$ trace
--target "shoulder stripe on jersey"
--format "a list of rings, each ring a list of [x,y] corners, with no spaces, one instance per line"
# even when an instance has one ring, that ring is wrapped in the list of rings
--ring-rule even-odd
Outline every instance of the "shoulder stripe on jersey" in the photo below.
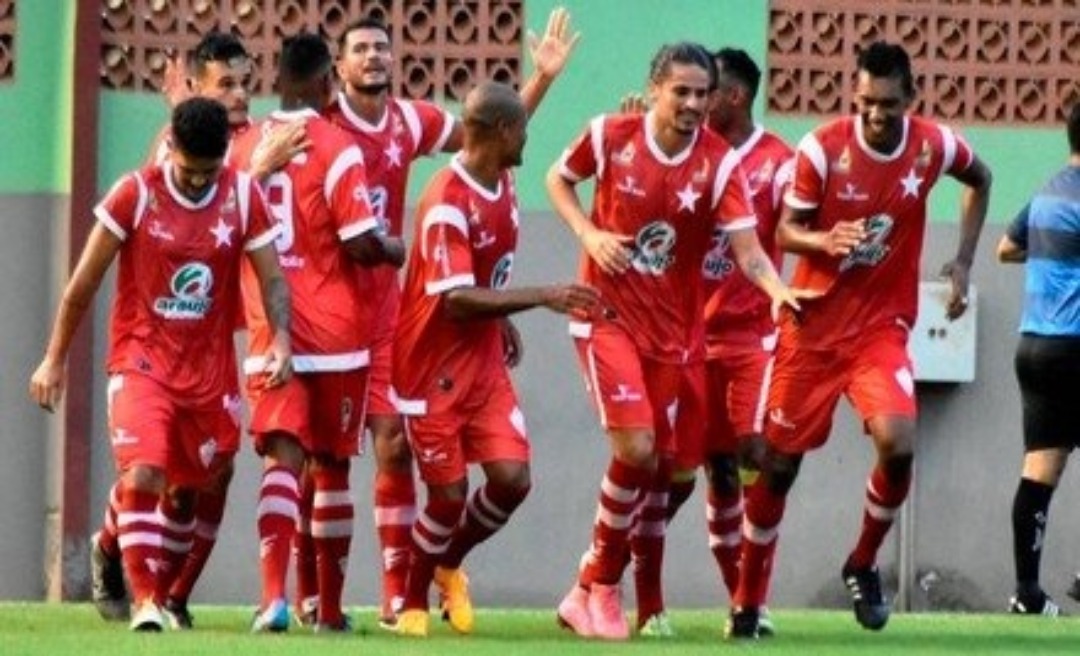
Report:
[[[773,177],[772,206],[774,209],[779,207],[781,203],[783,195],[793,180],[794,176],[795,158],[791,157],[784,161],[777,169]]]
[[[475,286],[475,276],[471,273],[464,273],[436,281],[425,283],[425,293],[430,296],[436,296],[451,290],[464,287],[471,287]]]
[[[246,234],[248,229],[249,222],[250,202],[250,196],[252,192],[253,194],[250,175],[245,172],[237,171],[237,181],[235,186],[237,191],[238,199],[239,211],[241,222],[241,234]]]
[[[712,197],[711,208],[715,209],[720,202],[724,191],[733,173],[740,164],[741,159],[737,152],[733,149],[728,149],[718,165],[714,179],[714,184],[712,192]],[[752,197],[746,184],[743,178],[743,191],[748,203],[749,203]]]
[[[595,177],[598,179],[603,178],[605,161],[603,155],[603,144],[605,116],[601,115],[591,120],[589,126],[591,147],[592,147],[594,159],[596,162],[596,173]]]
[[[324,185],[324,195],[328,202],[330,201],[338,183],[344,174],[353,166],[357,165],[364,166],[364,161],[362,152],[357,145],[352,145],[341,151],[334,160],[327,173]]]
[[[946,126],[938,124],[938,128],[942,136],[943,148],[943,158],[942,173],[947,172],[951,170],[956,158],[958,146],[956,136],[951,129]]]
[[[136,205],[133,226],[136,230],[140,225],[149,201],[149,192],[146,183],[139,172],[135,172],[132,177],[136,183],[138,191],[138,200]]]
[[[121,241],[126,241],[128,235],[124,229],[119,224],[101,205],[94,208],[94,214],[98,221],[102,224]]]
[[[569,155],[569,151],[564,151],[564,153],[559,164],[559,175],[567,181],[575,184],[581,181],[583,178],[567,167],[566,162],[567,155]]]
[[[812,133],[805,136],[799,144],[798,149],[808,159],[822,181],[826,180],[827,174],[827,159],[822,145],[815,135]]]
[[[442,108],[439,108],[443,115],[443,128],[438,138],[433,145],[429,153],[435,153],[442,152],[446,146],[457,122],[457,120],[454,115]]]
[[[379,221],[374,217],[368,217],[368,218],[351,223],[338,231],[338,236],[340,241],[344,242],[356,237],[367,233],[379,227]]]
[[[450,225],[459,231],[463,236],[468,237],[469,231],[466,218],[459,208],[450,205],[440,204],[433,207],[425,214],[422,221],[421,240],[421,253],[425,255],[428,251],[427,236],[429,230],[436,225],[443,224]]]
[[[400,110],[405,123],[414,144],[419,144],[421,137],[421,127],[418,115],[415,108],[410,102],[399,99],[394,99],[394,103]]]

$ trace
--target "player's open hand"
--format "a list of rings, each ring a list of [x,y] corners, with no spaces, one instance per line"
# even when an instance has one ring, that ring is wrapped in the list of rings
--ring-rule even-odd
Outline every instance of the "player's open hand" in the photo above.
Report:
[[[599,311],[600,303],[600,292],[592,286],[576,283],[554,285],[547,288],[544,295],[544,305],[552,310],[563,314],[572,313],[590,316],[595,314]]]
[[[527,42],[534,66],[539,73],[549,78],[555,78],[560,74],[581,36],[580,32],[571,32],[569,11],[563,7],[557,7],[552,10],[542,39],[538,39],[534,32],[528,31],[526,36]]]
[[[291,347],[288,337],[279,333],[272,342],[270,350],[265,357],[264,372],[267,376],[263,387],[272,388],[284,384],[292,375]]]
[[[826,253],[835,257],[842,257],[846,256],[867,237],[865,218],[853,221],[839,221],[825,234],[823,247]]]
[[[285,166],[288,162],[311,146],[311,141],[307,139],[305,121],[289,121],[274,126],[263,134],[251,155],[250,172],[255,178],[260,180]]]
[[[609,275],[623,274],[629,267],[633,253],[630,247],[633,243],[633,237],[629,235],[623,235],[596,229],[591,229],[581,235],[581,242],[586,252],[600,267],[603,272]]]
[[[628,93],[622,97],[619,107],[620,113],[629,114],[643,114],[648,111],[648,105],[644,96],[640,93]]]
[[[946,310],[946,317],[951,321],[957,319],[966,312],[969,302],[969,285],[970,265],[960,260],[954,259],[944,265],[941,271],[941,276],[949,279],[952,287]]]
[[[31,376],[29,387],[29,395],[41,408],[52,413],[61,400],[66,383],[66,369],[65,365],[50,358],[45,357]]]
[[[188,82],[188,73],[185,59],[177,50],[173,49],[164,53],[165,61],[161,90],[167,104],[170,108],[174,108],[185,100],[189,99],[193,95]]]
[[[786,306],[796,313],[802,311],[802,305],[800,301],[816,299],[822,296],[822,292],[803,288],[795,288],[782,285],[776,291],[771,294],[771,315],[774,322],[778,320],[781,309]]]

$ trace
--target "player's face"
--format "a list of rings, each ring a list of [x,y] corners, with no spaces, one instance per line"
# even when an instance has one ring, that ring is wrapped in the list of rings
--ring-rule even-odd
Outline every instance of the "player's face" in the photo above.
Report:
[[[720,71],[717,88],[712,92],[707,117],[708,125],[715,131],[722,134],[733,122],[739,110],[739,105],[741,98],[741,90],[737,83],[727,77]]]
[[[223,158],[199,158],[188,155],[174,145],[170,149],[170,172],[173,184],[180,193],[188,199],[195,202],[201,200],[212,187],[217,180],[222,169]]]
[[[205,63],[201,75],[197,75],[193,81],[193,92],[200,96],[219,101],[227,108],[230,125],[234,126],[246,124],[249,118],[249,98],[248,85],[251,74],[250,59],[239,57],[225,62],[214,61]]]
[[[354,89],[371,93],[381,92],[389,87],[393,63],[391,48],[388,36],[381,30],[373,28],[361,28],[350,31],[347,35],[337,63],[338,77]]]
[[[709,106],[709,75],[705,68],[692,64],[672,63],[667,76],[664,79],[650,83],[650,94],[658,125],[661,129],[668,128],[685,135],[692,134],[702,123]]]
[[[876,77],[863,70],[858,72],[854,99],[857,111],[861,118],[864,138],[868,145],[881,152],[891,152],[901,141],[903,130],[903,118],[912,100],[904,92],[902,79],[898,76],[888,77]]]
[[[502,129],[503,135],[503,142],[505,147],[503,164],[507,167],[515,167],[521,165],[523,158],[523,150],[527,140],[527,134],[526,129],[527,119],[523,118],[509,125]]]

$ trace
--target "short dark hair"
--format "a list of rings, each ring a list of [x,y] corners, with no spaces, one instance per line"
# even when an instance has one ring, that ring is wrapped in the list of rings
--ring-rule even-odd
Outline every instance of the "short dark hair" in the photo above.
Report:
[[[316,34],[309,32],[301,32],[283,40],[278,67],[279,80],[295,83],[307,82],[328,71],[334,65],[329,48],[323,39]]]
[[[228,63],[238,58],[247,59],[249,54],[240,39],[235,35],[215,30],[206,34],[197,44],[190,57],[191,67],[197,77],[205,73],[207,64],[214,62]]]
[[[392,41],[392,37],[388,25],[380,19],[373,16],[352,20],[344,29],[340,35],[337,43],[339,55],[343,52],[349,34],[356,30],[367,29],[379,30],[385,34],[388,41]]]
[[[715,63],[707,49],[696,43],[684,41],[672,44],[664,44],[654,56],[650,64],[649,80],[655,83],[663,81],[669,74],[673,64],[686,64],[699,66],[708,72],[710,80],[710,88],[714,87],[717,78]]]
[[[877,41],[858,51],[857,58],[857,68],[867,72],[874,77],[900,77],[903,91],[909,98],[915,97],[915,91],[910,59],[904,48],[900,45],[882,41]]]
[[[719,63],[725,75],[730,77],[746,87],[751,101],[754,99],[758,90],[762,73],[759,67],[745,50],[725,47],[718,50],[713,56],[714,60]]]
[[[1067,131],[1069,144],[1071,153],[1076,154],[1080,154],[1080,99],[1078,99],[1069,111],[1067,117]]]
[[[173,110],[171,118],[171,130],[173,146],[188,156],[204,159],[220,159],[224,157],[228,148],[230,137],[230,130],[227,110],[220,102],[202,97],[193,97],[178,104]]]

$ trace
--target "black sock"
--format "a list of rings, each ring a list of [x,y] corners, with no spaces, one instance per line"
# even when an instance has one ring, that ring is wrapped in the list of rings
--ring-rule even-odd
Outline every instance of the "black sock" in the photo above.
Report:
[[[1039,585],[1039,571],[1050,502],[1054,492],[1055,487],[1021,477],[1014,500],[1012,512],[1013,538],[1013,547],[1018,594],[1024,597],[1030,597],[1041,592]]]

